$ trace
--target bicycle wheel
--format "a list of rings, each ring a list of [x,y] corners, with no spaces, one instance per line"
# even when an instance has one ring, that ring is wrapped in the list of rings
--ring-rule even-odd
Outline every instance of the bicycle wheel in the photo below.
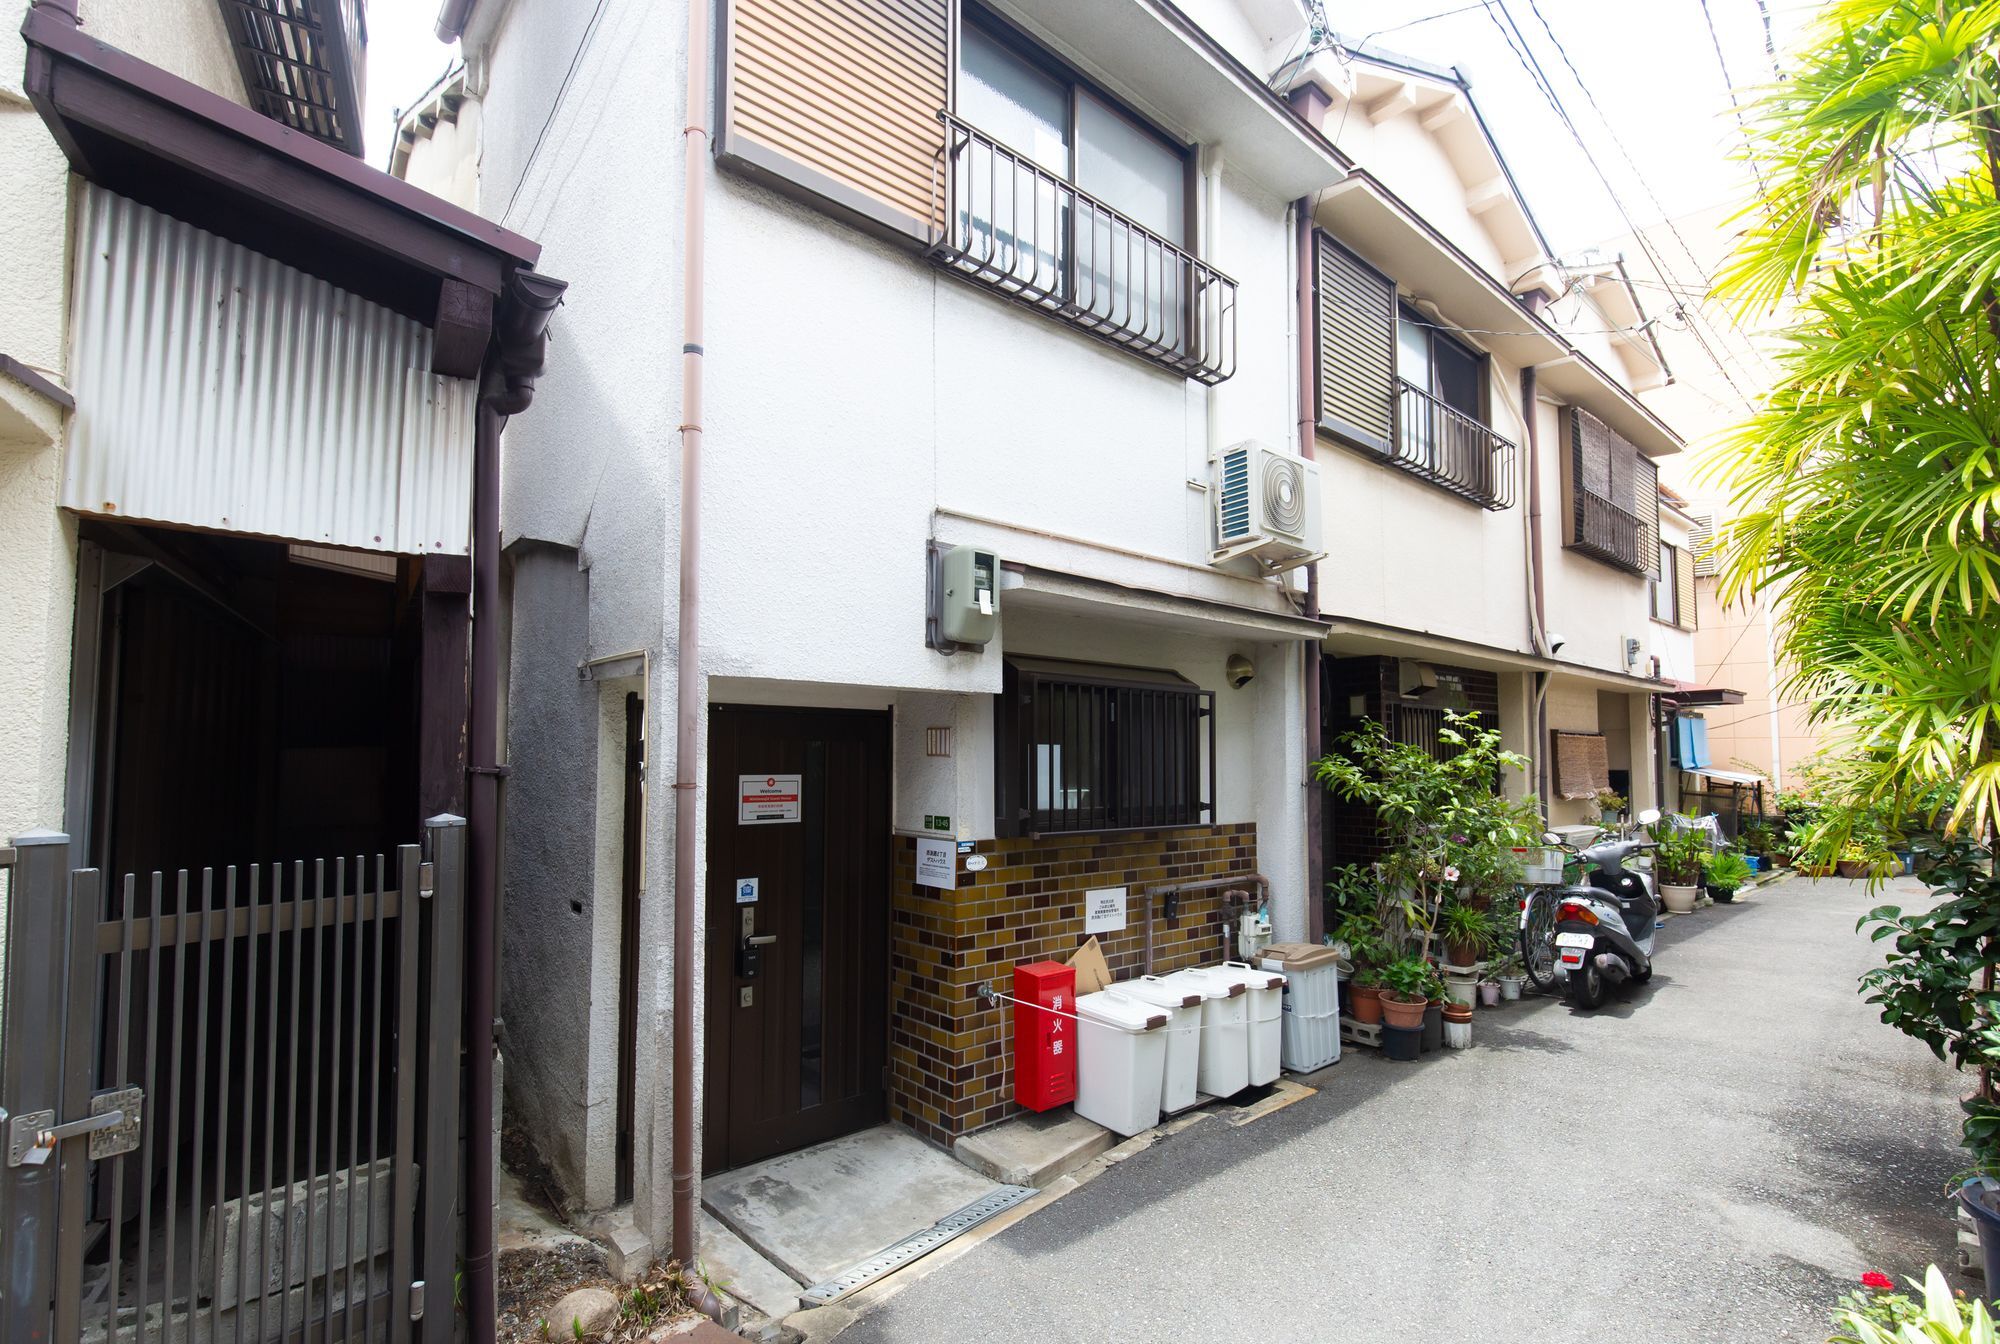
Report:
[[[1535,990],[1547,992],[1556,984],[1554,937],[1557,904],[1554,891],[1545,887],[1532,887],[1527,890],[1524,900],[1524,914],[1520,931],[1520,942],[1525,974]]]

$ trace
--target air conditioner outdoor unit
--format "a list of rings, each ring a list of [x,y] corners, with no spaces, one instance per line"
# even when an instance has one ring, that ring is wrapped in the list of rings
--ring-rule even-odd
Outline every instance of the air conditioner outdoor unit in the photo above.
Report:
[[[1245,557],[1255,559],[1268,573],[1281,572],[1321,557],[1321,500],[1316,466],[1301,457],[1249,440],[1223,450],[1212,462],[1211,494],[1215,508],[1216,543],[1209,560],[1214,565]]]

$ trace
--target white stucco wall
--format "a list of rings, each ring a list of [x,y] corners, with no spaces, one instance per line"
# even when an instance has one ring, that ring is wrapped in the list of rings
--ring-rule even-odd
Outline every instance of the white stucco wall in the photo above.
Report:
[[[990,546],[1010,561],[1283,617],[1293,610],[1274,585],[1207,566],[1209,406],[1205,390],[939,273],[915,257],[707,163],[703,636],[706,700],[890,707],[896,714],[896,822],[908,830],[926,813],[947,812],[974,835],[992,834],[991,695],[999,689],[1002,647],[1180,669],[1217,692],[1220,819],[1258,822],[1261,864],[1280,890],[1280,933],[1304,933],[1303,754],[1298,645],[1260,628],[1237,640],[1211,628],[1196,639],[1138,617],[1121,623],[1114,588],[1102,612],[1063,616],[1004,599],[1002,644],[948,659],[923,646],[925,547],[931,537]],[[506,430],[506,535],[576,547],[589,576],[589,654],[648,648],[654,656],[645,922],[641,960],[637,1178],[640,1227],[662,1239],[670,1186],[666,1084],[672,1028],[673,718],[680,390],[680,126],[682,6],[612,0],[545,135],[542,126],[589,14],[550,3],[510,5],[495,36],[477,136],[480,210],[545,243],[541,269],[571,282],[533,410]],[[1286,206],[1223,166],[1217,211],[1200,222],[1205,256],[1239,281],[1238,373],[1215,394],[1215,441],[1292,445],[1293,318]],[[1221,686],[1223,659],[1240,650],[1258,662],[1259,678],[1241,692]],[[923,757],[923,728],[953,726],[953,758]],[[535,613],[516,610],[513,640],[537,638]],[[458,173],[434,155],[422,170],[448,182]]]
[[[0,627],[10,634],[0,641],[0,839],[34,827],[62,828],[68,728],[70,657],[76,553],[74,521],[56,507],[64,454],[62,414],[53,403],[0,375],[0,394],[35,428],[25,437],[0,439]],[[0,350],[66,385],[71,181],[66,161],[23,91],[26,51],[20,32],[28,0],[5,0],[0,5],[0,176],[7,194],[0,228]],[[209,0],[94,0],[86,6],[86,34],[241,103],[245,96],[217,6]]]

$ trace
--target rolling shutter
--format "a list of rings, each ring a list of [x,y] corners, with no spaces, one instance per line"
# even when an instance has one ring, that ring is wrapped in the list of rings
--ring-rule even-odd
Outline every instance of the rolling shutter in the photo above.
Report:
[[[1698,628],[1696,600],[1696,560],[1691,548],[1675,548],[1677,574],[1675,578],[1676,608],[1676,624],[1680,629],[1692,631]]]
[[[1614,435],[1618,450],[1614,455],[1614,460],[1620,459],[1629,464],[1631,482],[1629,494],[1614,495],[1614,499],[1631,510],[1639,520],[1640,534],[1639,556],[1644,560],[1650,558],[1647,568],[1648,576],[1657,580],[1667,577],[1660,572],[1660,500],[1657,463],[1639,453],[1634,445]]]
[[[1323,235],[1317,235],[1316,281],[1318,409],[1320,429],[1371,450],[1384,453],[1391,451],[1394,427],[1397,316],[1395,283]]]
[[[926,238],[933,211],[934,181],[943,144],[942,112],[949,98],[950,0],[728,0],[721,158],[798,188],[840,213],[920,239]]]

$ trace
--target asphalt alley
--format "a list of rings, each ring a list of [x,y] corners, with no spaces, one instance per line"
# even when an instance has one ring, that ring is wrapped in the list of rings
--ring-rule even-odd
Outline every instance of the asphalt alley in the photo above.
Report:
[[[1359,1049],[1310,1081],[1319,1094],[1248,1126],[1196,1123],[927,1273],[920,1267],[838,1336],[842,1343],[1041,1340],[1682,1341],[1823,1341],[1831,1303],[1871,1267],[1901,1277],[1953,1258],[1944,1182],[1963,1165],[1956,1144],[1956,1076],[1920,1046],[1879,1023],[1854,986],[1876,955],[1854,921],[1875,903],[1922,903],[1923,889],[1907,879],[1871,896],[1861,882],[1791,880],[1668,924],[1654,980],[1585,1015],[1544,997],[1477,1013],[1474,1049],[1400,1065]]]

